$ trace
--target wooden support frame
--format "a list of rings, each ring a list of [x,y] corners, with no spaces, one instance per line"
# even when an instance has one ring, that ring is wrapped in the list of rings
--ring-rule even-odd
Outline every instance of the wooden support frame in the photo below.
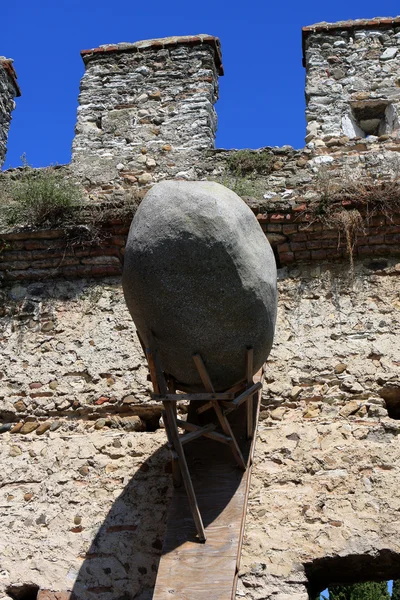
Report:
[[[174,486],[179,487],[183,481],[197,532],[199,542],[206,542],[206,536],[194,489],[183,448],[184,444],[199,438],[204,437],[230,446],[233,455],[241,470],[246,471],[248,465],[244,458],[227,417],[230,413],[238,408],[242,403],[246,402],[246,435],[248,440],[253,437],[255,425],[253,410],[253,398],[255,394],[263,386],[260,382],[253,384],[253,348],[246,349],[245,379],[225,392],[216,392],[203,360],[200,354],[194,354],[193,359],[205,389],[205,393],[176,393],[176,386],[172,378],[166,377],[161,367],[154,343],[153,335],[150,340],[150,347],[144,347],[154,391],[152,398],[163,402],[163,416],[168,440],[168,444],[171,451]],[[183,400],[206,402],[195,411],[199,414],[213,409],[218,421],[201,426],[177,418],[177,402]],[[219,423],[222,433],[215,430]],[[183,429],[188,433],[180,434],[179,428]]]

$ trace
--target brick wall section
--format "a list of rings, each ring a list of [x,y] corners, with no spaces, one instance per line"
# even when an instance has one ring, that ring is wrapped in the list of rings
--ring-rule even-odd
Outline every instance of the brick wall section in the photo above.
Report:
[[[257,215],[259,223],[269,239],[279,259],[280,267],[299,262],[334,260],[345,258],[348,254],[346,246],[346,235],[344,229],[340,233],[337,229],[324,227],[320,222],[313,221],[305,206],[299,210],[266,213]],[[363,232],[358,234],[356,239],[353,253],[354,257],[389,256],[400,255],[400,214],[394,214],[390,218],[380,215],[371,217]]]
[[[98,278],[121,275],[122,271],[124,248],[129,228],[129,223],[116,220],[104,226],[105,240],[99,245],[70,245],[61,230],[28,231],[3,234],[0,238],[0,281],[37,280],[63,277],[68,279],[85,278]],[[257,214],[257,218],[275,251],[280,266],[306,262],[340,260],[348,256],[345,232],[325,227],[320,223],[311,221],[311,217],[305,206],[290,211],[286,211]],[[400,213],[389,218],[382,215],[372,217],[363,233],[358,235],[354,251],[354,257],[396,256],[400,254]]]
[[[69,279],[93,277],[99,278],[119,275],[122,271],[123,254],[129,225],[117,220],[105,226],[105,231],[109,236],[99,245],[71,245],[66,239],[62,230],[44,230],[19,232],[0,235],[0,278],[7,281],[48,279],[62,277]]]

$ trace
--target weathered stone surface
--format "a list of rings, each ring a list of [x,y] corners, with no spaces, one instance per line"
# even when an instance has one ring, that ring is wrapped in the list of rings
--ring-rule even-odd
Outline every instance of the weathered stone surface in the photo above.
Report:
[[[132,321],[123,299],[123,294],[119,280],[109,279],[99,284],[96,280],[76,282],[61,281],[31,282],[23,286],[15,283],[0,289],[0,305],[5,307],[4,314],[0,319],[0,334],[3,340],[0,365],[0,419],[9,422],[7,415],[12,414],[14,419],[20,421],[29,415],[48,420],[49,414],[55,428],[60,415],[75,416],[93,414],[101,418],[107,405],[122,406],[124,397],[134,396],[134,407],[125,405],[125,410],[135,415],[139,404],[149,403],[146,363],[136,336]],[[50,317],[55,325],[51,333],[42,332],[42,322]],[[78,421],[71,420],[69,426],[78,427]],[[107,403],[95,404],[101,398],[107,398]]]
[[[108,600],[134,593],[149,598],[156,577],[171,483],[164,431],[132,432],[107,426],[98,431],[85,414],[138,409],[149,401],[147,371],[118,282],[48,282],[6,287],[3,298],[7,313],[0,321],[5,342],[0,349],[0,408],[13,414],[17,393],[22,393],[28,412],[53,421],[52,427],[42,436],[5,432],[1,434],[0,457],[3,468],[0,474],[3,507],[0,519],[0,539],[4,545],[0,594],[13,584],[31,581],[44,590],[74,591],[80,600]],[[399,448],[400,421],[388,417],[385,398],[395,399],[400,366],[399,271],[391,263],[379,276],[360,263],[351,278],[347,265],[286,268],[278,270],[279,301],[276,339],[270,354],[253,472],[237,599],[252,600],[284,596],[307,600],[307,578],[302,564],[330,554],[377,553],[381,546],[399,552],[400,529],[392,513],[397,510],[400,456]],[[52,390],[58,403],[68,398],[65,421],[45,398],[31,398],[30,393]],[[40,331],[40,317],[53,309],[56,328],[50,337]],[[339,411],[353,400],[359,402],[360,409],[347,419]],[[109,397],[111,388],[119,401],[98,406],[93,403],[103,395]],[[41,382],[43,387],[31,390],[30,384]],[[35,305],[33,313],[28,311],[27,300]],[[363,391],[352,392],[357,381]],[[130,570],[120,569],[120,564],[129,564]],[[120,422],[128,415],[117,412]],[[131,395],[128,407],[122,400]],[[42,525],[35,521],[45,514]],[[48,384],[58,380],[55,390]],[[116,380],[110,388],[106,380]]]
[[[6,147],[11,117],[11,113],[15,107],[14,97],[20,94],[16,81],[16,75],[12,65],[13,61],[2,56],[0,56],[0,167],[3,165],[6,153]]]
[[[227,388],[244,377],[246,348],[254,347],[254,372],[258,370],[266,359],[272,346],[276,316],[276,268],[273,253],[254,215],[242,200],[230,190],[213,182],[170,182],[160,182],[148,192],[133,220],[127,242],[123,278],[123,287],[128,308],[143,340],[149,345],[152,335],[163,369],[188,389],[202,389],[202,384],[192,358],[198,352],[204,361],[216,390]]]
[[[132,45],[119,46],[119,52],[106,54],[99,52],[84,55],[86,70],[82,80],[76,134],[73,145],[73,169],[77,174],[93,182],[128,182],[135,185],[146,186],[152,181],[176,177],[187,179],[194,179],[194,166],[200,159],[204,150],[213,148],[217,121],[214,105],[218,97],[218,76],[220,61],[217,50],[218,39],[212,38],[213,43],[203,43],[204,36],[199,36],[196,44],[186,44],[183,38],[176,38],[174,44],[165,45],[165,40],[155,40],[153,45],[149,44],[144,51],[132,52]],[[154,178],[151,172],[156,164],[158,168]]]
[[[396,29],[392,27],[377,32],[373,23],[358,30],[356,25],[352,32],[346,32],[345,36],[340,28],[308,30],[305,36],[304,44],[307,72],[306,95],[308,100],[306,114],[308,123],[306,142],[313,148],[318,140],[326,143],[331,138],[339,138],[344,135],[350,138],[367,138],[370,143],[374,141],[368,137],[388,134],[399,137],[400,92],[398,86],[398,41]]]

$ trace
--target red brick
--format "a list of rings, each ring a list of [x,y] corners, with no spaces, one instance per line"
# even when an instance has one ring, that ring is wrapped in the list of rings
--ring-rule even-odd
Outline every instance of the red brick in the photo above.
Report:
[[[282,225],[282,232],[287,235],[297,233],[298,229],[298,225],[297,225],[293,223],[291,224],[286,224]]]
[[[307,246],[305,242],[292,242],[292,241],[290,242],[291,250],[295,252],[298,251],[306,250],[307,248]]]
[[[113,266],[108,266],[107,269],[107,275],[110,276],[118,276],[122,274],[122,265],[117,265]]]
[[[369,236],[367,239],[368,244],[374,245],[377,244],[383,244],[385,241],[385,236],[382,234],[379,235]]]
[[[0,264],[2,270],[11,271],[15,271],[28,269],[32,266],[32,261],[18,261],[6,262],[1,261]]]
[[[326,250],[320,249],[318,250],[312,250],[311,252],[311,256],[312,260],[322,260],[326,258],[327,257],[327,253]]]
[[[108,276],[108,266],[104,265],[101,265],[97,266],[93,266],[91,270],[91,276],[96,277]]]
[[[384,228],[384,232],[382,233],[391,234],[400,233],[400,225],[388,225]]]
[[[322,246],[322,240],[310,240],[312,241],[307,241],[306,245],[307,249],[313,250],[318,249],[320,249]]]
[[[286,233],[284,230],[285,227],[290,227],[290,226],[278,224],[277,224],[270,223],[266,224],[266,229],[268,232],[277,233],[281,233],[282,231],[285,233]]]
[[[39,281],[46,278],[50,278],[49,277],[52,272],[44,269],[24,269],[22,270],[18,270],[6,272],[5,277],[6,280],[14,281],[15,280],[30,280]]]
[[[326,239],[328,240],[323,239],[321,242],[321,247],[324,248],[338,248],[338,240],[336,236],[336,239]]]
[[[295,254],[295,259],[298,260],[309,260],[311,256],[311,255],[310,251],[306,251],[296,251]]]
[[[49,242],[45,240],[27,240],[24,245],[26,250],[47,249],[49,248]]]
[[[29,240],[31,237],[31,232],[20,232],[16,233],[2,234],[2,240],[10,241],[25,240]]]
[[[306,223],[303,222],[298,225],[298,231],[301,232],[308,232],[306,233],[312,232],[314,231],[313,227],[315,226],[309,222],[307,223]]]
[[[32,252],[28,251],[2,251],[4,252],[0,252],[0,262],[25,261],[30,261],[32,257]]]
[[[358,249],[358,254],[363,256],[367,256],[376,255],[376,256],[389,254],[389,248],[386,246],[381,245],[378,245],[374,246],[359,246]]]
[[[345,252],[341,249],[336,249],[326,249],[326,257],[329,258],[339,258],[343,257],[344,253]]]
[[[279,254],[283,253],[290,252],[290,247],[288,243],[282,243],[284,244],[280,244],[277,246],[277,250]]]
[[[385,242],[389,244],[400,244],[400,234],[388,234],[390,235],[385,235]]]
[[[321,239],[337,239],[338,235],[338,231],[337,230],[329,229],[324,229],[321,233],[320,235]]]
[[[291,241],[296,242],[302,242],[306,241],[308,237],[307,234],[302,232],[303,233],[296,233],[291,236],[290,237]]]
[[[89,254],[89,256],[93,257],[100,256],[118,256],[119,252],[119,247],[113,246],[115,247],[106,247],[103,246],[99,247],[90,249]]]
[[[384,226],[376,227],[372,227],[368,226],[367,229],[368,235],[375,235],[384,234],[387,232],[388,228],[389,227]]]
[[[291,252],[281,252],[283,253],[279,253],[279,257],[281,264],[288,264],[293,262],[294,260],[294,254]]]
[[[275,213],[270,215],[270,221],[272,222],[276,222],[283,221],[285,220],[285,216],[286,215],[282,214]]]

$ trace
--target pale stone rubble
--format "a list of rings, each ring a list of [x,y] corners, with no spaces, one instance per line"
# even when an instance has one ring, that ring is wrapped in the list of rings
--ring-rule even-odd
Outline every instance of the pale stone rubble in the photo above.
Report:
[[[1,433],[2,466],[1,485],[3,516],[0,523],[2,588],[28,582],[47,590],[74,590],[78,598],[113,600],[120,597],[150,599],[163,537],[165,511],[171,486],[164,430],[131,432],[112,420],[119,411],[122,420],[133,414],[124,407],[124,399],[128,394],[135,410],[149,400],[144,361],[118,282],[50,282],[7,287],[7,305],[14,306],[4,321],[2,354],[1,405],[4,421],[36,423],[31,433]],[[276,341],[268,363],[237,599],[256,600],[264,598],[307,600],[304,565],[326,555],[373,552],[384,546],[398,551],[398,528],[392,514],[396,510],[399,452],[397,445],[400,423],[387,415],[384,394],[398,398],[400,374],[399,361],[400,266],[395,262],[370,261],[358,266],[354,279],[346,269],[318,266],[279,270],[280,298]],[[23,307],[26,295],[37,309],[26,318]],[[58,423],[57,428],[37,432],[37,423]],[[116,401],[96,405],[92,400],[113,395]],[[58,414],[57,402],[67,402],[63,414]],[[14,404],[22,400],[26,407],[21,413]],[[53,396],[35,397],[42,389]],[[31,389],[35,381],[44,385]],[[107,408],[102,416],[95,411]]]

